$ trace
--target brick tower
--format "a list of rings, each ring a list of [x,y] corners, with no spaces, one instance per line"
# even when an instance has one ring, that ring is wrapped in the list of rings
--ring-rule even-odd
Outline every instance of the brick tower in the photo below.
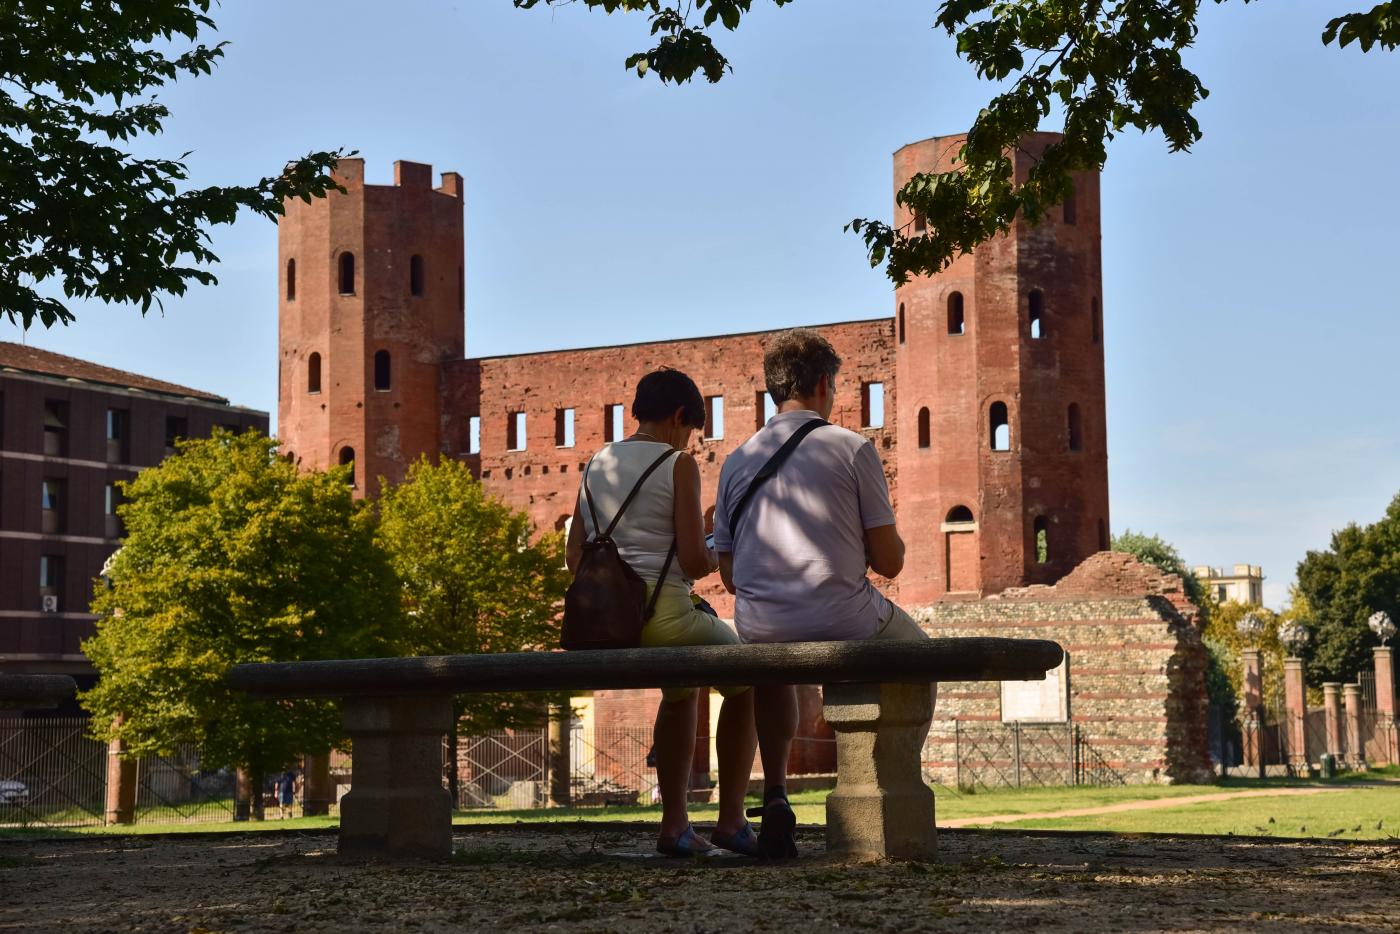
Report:
[[[897,510],[900,529],[918,563],[911,562],[899,579],[901,601],[909,604],[992,593],[1027,583],[1053,583],[1095,552],[1107,548],[1109,532],[1098,173],[1085,171],[1076,177],[1074,195],[1036,227],[1019,221],[1011,231],[962,256],[939,275],[914,279],[896,291],[896,368],[899,397]],[[965,137],[948,135],[906,145],[893,156],[896,192],[914,173],[948,171]],[[1035,133],[1015,155],[1016,177],[1024,180],[1036,155],[1057,136]],[[896,206],[896,220],[920,230],[922,221]]]
[[[279,224],[279,384],[278,429],[284,451],[312,470],[353,461],[358,495],[375,495],[380,476],[396,483],[419,454],[438,452],[442,415],[440,364],[464,355],[463,189],[461,175],[444,172],[441,188],[433,189],[430,165],[396,161],[394,186],[365,185],[363,160],[341,161],[335,177],[346,190],[308,203],[292,200]]]

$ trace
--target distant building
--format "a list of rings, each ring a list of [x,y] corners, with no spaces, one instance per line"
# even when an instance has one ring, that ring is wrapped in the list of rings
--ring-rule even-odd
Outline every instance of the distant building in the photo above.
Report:
[[[206,437],[217,426],[236,432],[269,429],[268,413],[233,406],[219,396],[16,343],[0,342],[0,671],[73,674],[84,687],[95,678],[79,645],[95,631],[89,610],[92,584],[123,535],[115,510],[120,498],[115,483],[134,478],[142,468],[160,463],[180,437]]]
[[[1237,602],[1261,607],[1263,603],[1262,587],[1264,578],[1261,565],[1236,564],[1231,573],[1222,567],[1198,566],[1191,569],[1213,599],[1221,602]]]

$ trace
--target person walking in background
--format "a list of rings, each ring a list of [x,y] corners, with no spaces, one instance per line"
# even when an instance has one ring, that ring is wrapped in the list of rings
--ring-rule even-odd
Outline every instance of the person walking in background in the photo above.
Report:
[[[297,777],[295,770],[288,768],[281,775],[277,781],[276,791],[279,808],[279,819],[285,819],[291,817],[295,800]]]
[[[654,611],[641,630],[641,646],[738,645],[737,633],[692,600],[692,581],[715,572],[718,558],[705,542],[698,463],[686,450],[693,432],[705,424],[703,399],[694,381],[676,369],[661,369],[640,379],[631,410],[638,429],[622,441],[609,443],[594,455],[585,469],[566,547],[568,569],[577,572],[585,544],[622,514],[612,533],[620,557],[647,584],[647,599],[654,602]],[[716,732],[720,813],[710,842],[694,832],[686,813],[697,727],[698,695],[695,688],[664,689],[654,728],[654,751],[663,815],[657,851],[672,856],[697,855],[717,846],[747,855],[757,855],[757,837],[745,818],[743,805],[755,751],[752,692],[748,687],[726,687]]]
[[[768,423],[726,459],[721,472],[714,522],[714,540],[724,586],[736,596],[735,623],[744,642],[769,642],[928,638],[915,621],[871,584],[866,569],[892,579],[903,569],[905,546],[898,533],[880,457],[867,437],[829,423],[841,360],[829,343],[813,330],[797,329],[778,335],[768,347],[764,360],[765,383],[778,409]],[[763,685],[755,687],[755,715],[765,788],[758,848],[768,858],[795,857],[795,818],[786,795],[786,768],[799,717],[794,686]]]

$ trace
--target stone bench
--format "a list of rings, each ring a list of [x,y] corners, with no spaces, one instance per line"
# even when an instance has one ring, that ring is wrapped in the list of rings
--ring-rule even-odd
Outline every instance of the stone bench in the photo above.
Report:
[[[1051,641],[964,637],[912,642],[825,642],[532,653],[249,664],[235,666],[228,677],[231,687],[263,699],[338,698],[342,703],[343,728],[353,747],[351,789],[341,801],[339,851],[346,854],[440,858],[451,854],[451,801],[441,779],[441,741],[452,725],[452,695],[504,691],[576,692],[619,689],[770,684],[822,684],[825,718],[837,734],[837,785],[827,800],[827,850],[842,858],[932,858],[936,850],[932,793],[920,774],[922,743],[933,713],[927,684],[942,681],[1038,680],[1062,662],[1062,647]]]
[[[71,677],[64,675],[20,674],[0,674],[0,708],[48,709],[57,707],[74,696],[77,690],[76,682]]]

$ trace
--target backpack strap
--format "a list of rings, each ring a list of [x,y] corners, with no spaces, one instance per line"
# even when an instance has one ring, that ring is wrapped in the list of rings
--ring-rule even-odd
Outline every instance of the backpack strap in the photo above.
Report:
[[[633,501],[650,475],[663,463],[674,454],[680,453],[677,449],[671,449],[664,453],[648,466],[629,493],[606,529],[601,531],[594,504],[587,482],[587,476],[592,463],[592,458],[585,469],[582,485],[593,526],[595,539],[610,538],[623,514]]]
[[[807,435],[818,428],[828,425],[827,421],[819,417],[810,420],[798,427],[794,432],[760,469],[751,481],[747,489],[730,515],[729,524],[731,540],[736,538],[740,519],[757,489],[774,476],[783,464]]]
[[[676,556],[678,546],[677,541],[674,537],[659,576],[645,610],[644,621],[649,621],[654,614],[660,591],[667,578],[673,560]]]

